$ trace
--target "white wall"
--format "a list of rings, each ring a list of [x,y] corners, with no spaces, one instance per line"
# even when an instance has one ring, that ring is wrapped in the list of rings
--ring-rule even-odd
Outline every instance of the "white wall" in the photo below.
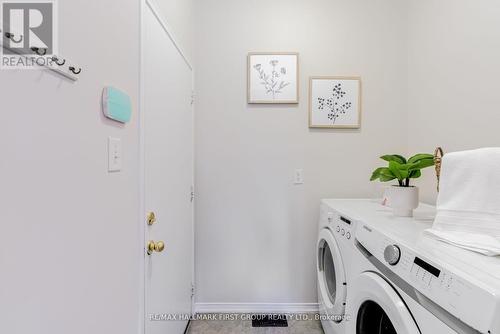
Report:
[[[73,83],[49,72],[29,71],[0,71],[1,108],[0,115],[0,271],[0,332],[13,334],[42,333],[66,334],[111,333],[137,333],[139,310],[138,144],[139,11],[139,0],[79,0],[75,1],[59,1],[59,31],[60,53],[83,68],[80,81]],[[101,90],[108,83],[129,92],[132,99],[134,114],[130,123],[122,127],[103,118],[100,107]],[[121,138],[123,147],[123,169],[121,173],[107,174],[107,139],[109,135]]]
[[[83,70],[79,82],[73,83],[49,72],[29,71],[0,71],[1,106],[0,117],[0,223],[0,315],[0,332],[13,334],[38,333],[138,333],[141,329],[139,307],[141,296],[139,277],[140,244],[139,189],[138,151],[139,43],[140,0],[79,0],[59,2],[59,43],[61,55],[76,62]],[[157,1],[178,40],[187,52],[193,52],[192,1]],[[112,85],[130,93],[134,113],[130,124],[122,126],[103,118],[100,106],[101,92],[104,85]],[[107,136],[121,137],[123,149],[123,171],[111,174],[107,172]]]
[[[406,43],[406,4],[397,0],[368,1],[364,0],[342,1],[332,0],[289,1],[202,0],[196,3],[196,83],[197,87],[196,154],[196,235],[197,303],[316,303],[315,247],[319,200],[324,197],[371,197],[376,186],[368,182],[371,171],[379,162],[377,156],[387,152],[400,152],[406,149],[406,79],[407,64]],[[361,130],[310,130],[307,125],[308,77],[312,75],[361,75],[363,82],[363,122]],[[300,53],[300,105],[246,105],[246,56],[249,51],[295,51]],[[305,184],[298,186],[291,184],[294,168],[304,168]]]
[[[420,0],[409,2],[409,97],[408,102],[409,128],[409,152],[416,153],[421,151],[432,152],[436,146],[442,146],[447,152],[489,146],[499,146],[498,131],[500,122],[498,80],[500,76],[500,41],[498,37],[500,33],[500,2],[493,0],[486,0],[479,2],[464,0]],[[436,197],[434,170],[428,169],[420,183],[424,201],[433,202]]]

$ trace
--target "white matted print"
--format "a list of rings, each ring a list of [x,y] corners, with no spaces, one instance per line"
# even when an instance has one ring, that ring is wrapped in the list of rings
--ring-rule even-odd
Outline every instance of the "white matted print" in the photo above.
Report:
[[[359,128],[361,121],[361,79],[358,77],[310,77],[309,127],[314,128]]]
[[[247,93],[248,103],[298,103],[298,53],[248,53],[248,89]]]

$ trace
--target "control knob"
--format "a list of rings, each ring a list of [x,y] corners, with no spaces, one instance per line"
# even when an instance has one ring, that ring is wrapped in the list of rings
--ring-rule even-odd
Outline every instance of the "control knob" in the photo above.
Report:
[[[389,245],[385,248],[384,253],[384,258],[388,264],[392,265],[396,265],[399,262],[401,254],[400,248],[396,245]]]

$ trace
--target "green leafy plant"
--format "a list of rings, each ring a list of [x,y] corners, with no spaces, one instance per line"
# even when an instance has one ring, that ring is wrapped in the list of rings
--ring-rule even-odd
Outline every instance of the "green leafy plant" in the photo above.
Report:
[[[408,159],[400,155],[394,154],[392,155],[386,155],[379,157],[389,163],[388,167],[382,167],[378,168],[373,172],[370,180],[373,181],[378,179],[382,182],[388,182],[397,179],[400,187],[410,187],[410,179],[414,179],[418,178],[422,175],[421,170],[434,165],[434,156],[431,154],[417,154]]]

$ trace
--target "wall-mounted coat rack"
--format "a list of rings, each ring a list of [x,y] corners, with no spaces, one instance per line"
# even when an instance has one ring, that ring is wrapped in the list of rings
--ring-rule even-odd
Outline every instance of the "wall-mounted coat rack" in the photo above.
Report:
[[[73,81],[77,81],[83,69],[65,58],[57,55],[47,55],[47,48],[32,47],[33,56],[38,57],[34,62],[35,66],[43,67]],[[21,43],[23,40],[23,36],[9,32],[4,32],[0,29],[1,36],[0,41],[0,46],[22,57],[27,60],[31,55],[21,54],[14,48],[11,48],[3,44],[4,37],[15,43]]]

